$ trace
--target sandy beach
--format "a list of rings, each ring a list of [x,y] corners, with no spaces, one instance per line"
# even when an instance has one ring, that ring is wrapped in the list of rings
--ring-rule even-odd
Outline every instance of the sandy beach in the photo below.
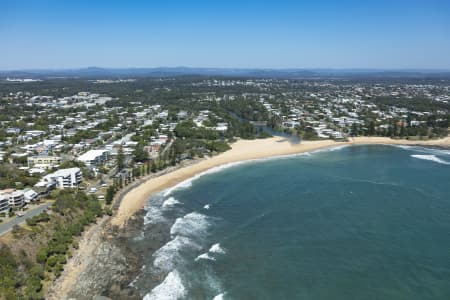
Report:
[[[402,140],[396,140],[384,137],[358,137],[346,142],[336,142],[332,140],[308,141],[304,141],[300,144],[292,143],[287,139],[279,137],[272,138],[255,140],[239,140],[231,145],[232,149],[219,155],[203,160],[198,163],[184,167],[158,177],[150,179],[142,184],[133,189],[125,195],[115,216],[111,220],[111,225],[123,226],[130,217],[143,208],[149,197],[158,192],[168,188],[196,175],[212,168],[235,162],[279,156],[303,153],[336,146],[347,145],[380,144],[421,145],[450,146],[450,137],[444,139],[424,141]]]
[[[346,142],[336,142],[331,140],[311,141],[305,141],[299,144],[293,143],[284,138],[277,137],[267,139],[253,140],[239,140],[231,145],[232,149],[219,155],[180,167],[159,176],[153,177],[136,186],[124,195],[117,212],[114,216],[93,226],[84,236],[74,257],[70,261],[62,275],[54,285],[49,294],[49,299],[65,299],[79,276],[84,276],[86,265],[94,262],[86,258],[94,255],[95,249],[99,245],[104,225],[109,224],[123,227],[132,216],[144,207],[149,198],[154,194],[177,184],[209,169],[231,163],[272,157],[296,154],[327,148],[348,145],[381,144],[416,145],[441,146],[446,147],[450,146],[450,138],[426,141],[397,140],[381,137],[359,137]]]

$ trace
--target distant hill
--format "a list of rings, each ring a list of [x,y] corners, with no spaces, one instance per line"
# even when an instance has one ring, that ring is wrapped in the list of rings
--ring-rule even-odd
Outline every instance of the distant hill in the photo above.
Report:
[[[89,67],[78,69],[64,69],[52,70],[48,69],[24,70],[0,71],[0,78],[38,78],[61,77],[102,78],[135,77],[162,77],[185,76],[193,75],[200,76],[217,76],[248,77],[271,78],[329,78],[333,77],[342,78],[360,78],[360,77],[373,78],[450,78],[450,71],[436,70],[385,70],[363,69],[251,69],[229,68],[201,68],[179,67],[137,68],[111,68]]]

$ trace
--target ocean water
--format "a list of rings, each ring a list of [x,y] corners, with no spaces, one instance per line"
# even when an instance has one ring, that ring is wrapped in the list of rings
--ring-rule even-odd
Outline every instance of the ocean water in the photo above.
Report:
[[[131,244],[143,253],[144,261],[141,273],[132,284],[142,295],[144,299],[432,299],[450,299],[450,151],[418,147],[382,146],[348,146],[283,158],[257,161],[216,169],[154,196],[148,203],[142,231]]]

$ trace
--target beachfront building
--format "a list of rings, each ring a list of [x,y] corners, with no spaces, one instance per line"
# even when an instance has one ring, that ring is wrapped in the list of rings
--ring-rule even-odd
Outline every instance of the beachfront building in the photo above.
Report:
[[[39,195],[38,194],[37,192],[32,189],[25,189],[24,192],[24,198],[26,203],[28,203],[33,202],[37,200]]]
[[[52,181],[50,182],[42,180],[34,185],[33,190],[39,195],[44,196],[42,195],[47,195],[48,193],[56,188],[56,182]]]
[[[55,183],[57,187],[61,189],[68,188],[74,188],[78,186],[82,181],[82,174],[80,169],[78,168],[70,168],[66,169],[62,169],[55,172],[51,174],[44,176],[43,181],[46,182],[51,183]]]
[[[88,167],[94,167],[102,164],[107,160],[109,155],[109,151],[107,150],[89,150],[89,151],[83,154],[77,158],[77,160],[82,162]]]
[[[28,167],[31,168],[36,167],[34,168],[39,168],[46,169],[58,166],[61,162],[61,157],[55,156],[31,156],[33,157],[28,157]]]
[[[0,194],[0,213],[5,212],[7,212],[9,209],[9,200],[8,196],[4,194]]]
[[[11,189],[6,189],[1,191],[0,192],[0,196],[2,196],[8,199],[8,203],[9,207],[13,208],[18,207],[22,207],[25,203],[25,199],[24,192],[19,190]]]

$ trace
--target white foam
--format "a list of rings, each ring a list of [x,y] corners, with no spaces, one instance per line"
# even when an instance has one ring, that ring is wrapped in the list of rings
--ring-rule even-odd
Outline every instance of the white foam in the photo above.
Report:
[[[406,150],[413,150],[415,147],[414,146],[402,145],[389,145],[391,146]],[[386,145],[388,145],[387,143]]]
[[[178,272],[175,270],[168,274],[162,283],[157,286],[149,293],[145,295],[144,300],[172,300],[181,298],[186,297],[187,293],[186,289],[183,284],[182,280]]]
[[[327,148],[319,149],[311,152],[313,153],[328,152],[332,152],[341,150],[350,146],[351,145],[338,145],[340,146],[336,146]]]
[[[196,257],[195,261],[199,261],[200,259],[209,260],[215,261],[216,259],[208,254],[209,253],[203,253]]]
[[[177,262],[181,261],[182,259],[180,251],[188,249],[190,250],[197,251],[201,250],[201,247],[192,240],[187,237],[177,236],[167,243],[153,254],[154,259],[153,264],[154,267],[165,271],[169,271],[175,268]]]
[[[219,245],[221,244],[217,243],[213,245],[212,245],[207,253],[204,253],[196,257],[195,261],[202,259],[215,261],[216,259],[215,257],[210,255],[210,253],[213,254],[224,254],[227,252]]]
[[[209,248],[209,252],[214,253],[220,254],[224,254],[227,252],[222,248],[221,247],[219,243],[215,243],[217,244],[212,245],[210,249]]]
[[[169,196],[172,192],[176,190],[188,188],[192,186],[192,180],[190,179],[183,181],[176,185],[172,187],[167,189],[163,192],[163,196],[165,197]]]
[[[146,208],[147,212],[145,216],[144,217],[144,225],[161,223],[166,221],[166,220],[162,213],[161,208],[154,205],[151,205]]]
[[[180,202],[176,199],[173,197],[171,197],[167,199],[163,202],[162,207],[164,208],[168,208],[174,206],[178,204],[180,204]]]
[[[168,189],[163,192],[164,197],[168,196],[169,195],[176,190],[178,190],[188,188],[192,186],[192,182],[205,175],[219,172],[225,169],[249,162],[250,161],[241,161],[237,162],[234,162],[225,164],[220,166],[214,167],[198,174],[186,180],[185,180],[178,184]]]
[[[170,230],[171,236],[179,235],[186,236],[194,236],[195,237],[205,235],[210,224],[209,218],[206,216],[197,212],[193,212],[181,217],[176,219],[175,223],[173,225]]]
[[[450,162],[443,160],[434,155],[412,155],[410,156],[419,159],[427,160],[442,164],[449,165],[450,165]]]
[[[217,295],[212,299],[215,300],[223,300],[225,295],[225,293],[221,293]]]
[[[209,210],[211,206],[210,204],[206,204],[206,206],[205,204],[203,208],[207,210]]]
[[[438,155],[446,155],[446,156],[450,155],[450,150],[440,149],[436,148],[432,148],[424,146],[417,146],[399,145],[391,145],[393,146],[402,149],[407,150],[420,152],[429,154]]]

